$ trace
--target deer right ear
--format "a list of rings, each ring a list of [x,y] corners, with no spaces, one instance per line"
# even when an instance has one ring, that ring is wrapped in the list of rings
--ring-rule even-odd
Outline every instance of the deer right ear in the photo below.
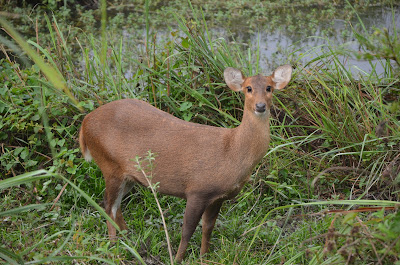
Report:
[[[229,88],[235,91],[240,91],[241,89],[241,87],[244,81],[244,77],[241,71],[237,69],[230,67],[229,67],[224,70],[224,77],[225,81]]]
[[[272,79],[276,84],[275,89],[277,89],[279,90],[284,88],[289,82],[291,78],[292,71],[292,67],[289,65],[282,65],[284,66],[279,66],[274,72],[272,75]]]

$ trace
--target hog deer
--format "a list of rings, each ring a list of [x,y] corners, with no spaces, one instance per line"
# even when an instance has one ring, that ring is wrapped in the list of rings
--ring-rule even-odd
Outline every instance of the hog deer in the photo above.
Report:
[[[200,254],[205,254],[209,250],[210,237],[223,202],[237,195],[248,180],[254,168],[267,152],[270,139],[269,117],[273,91],[283,89],[291,79],[292,67],[288,65],[278,67],[270,76],[257,75],[245,78],[241,71],[234,68],[225,68],[224,79],[230,89],[243,92],[245,96],[243,119],[237,128],[222,128],[186,122],[158,109],[143,101],[135,99],[122,99],[103,105],[86,116],[81,126],[79,140],[83,156],[89,161],[93,158],[101,170],[105,179],[105,210],[121,229],[127,229],[120,207],[122,198],[132,187],[135,182],[148,187],[144,173],[139,172],[133,159],[137,156],[144,157],[149,150],[156,155],[152,172],[152,183],[159,183],[158,192],[187,199],[186,209],[184,214],[181,241],[175,258],[177,262],[182,262],[189,240],[202,217],[202,238]],[[116,229],[107,221],[110,238],[116,238]]]

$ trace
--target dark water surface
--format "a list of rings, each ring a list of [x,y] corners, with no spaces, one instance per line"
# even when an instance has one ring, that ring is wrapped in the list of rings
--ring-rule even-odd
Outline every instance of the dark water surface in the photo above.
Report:
[[[360,46],[353,34],[352,28],[354,28],[359,32],[363,31],[357,16],[350,21],[338,19],[334,20],[333,23],[322,22],[316,24],[311,33],[307,34],[286,29],[283,24],[280,29],[270,30],[266,29],[256,30],[250,30],[245,27],[235,26],[234,28],[216,27],[209,28],[213,38],[214,39],[222,38],[239,43],[243,43],[245,49],[251,48],[253,55],[259,45],[260,52],[260,67],[262,73],[268,74],[275,69],[276,65],[295,61],[300,58],[300,63],[305,63],[332,49],[340,48],[350,51],[356,51],[360,50]],[[370,7],[358,14],[368,32],[372,33],[375,28],[388,28],[389,34],[393,34],[396,29],[400,34],[400,11],[397,7],[392,8],[379,6],[377,7]],[[374,68],[378,76],[384,72],[384,67],[380,61],[376,60],[370,62],[363,60],[357,60],[354,56],[344,55],[339,57],[340,61],[344,64],[345,68],[351,71],[355,75],[371,73]],[[157,41],[160,42],[164,41],[170,37],[170,29],[157,29]],[[136,34],[128,29],[123,32],[127,47],[132,35]],[[239,21],[237,25],[242,24]]]
[[[283,32],[265,33],[260,33],[252,35],[252,41],[256,44],[259,38],[261,52],[264,59],[260,61],[268,69],[269,58],[275,58],[282,61],[287,53],[299,49],[295,54],[299,57],[303,57],[302,61],[306,62],[326,52],[331,48],[342,46],[344,49],[352,51],[360,51],[360,45],[352,32],[351,27],[356,28],[359,32],[363,32],[361,26],[358,20],[349,21],[339,20],[335,20],[333,26],[329,25],[331,34],[325,37],[323,32],[326,30],[326,25],[322,24],[317,25],[314,36],[288,35]],[[391,10],[390,8],[374,7],[368,9],[366,13],[358,14],[368,32],[373,32],[375,28],[387,28],[392,35],[396,28],[398,33],[400,29],[400,10]],[[340,56],[340,60],[352,72],[358,74],[369,73],[374,69],[379,74],[385,72],[382,65],[377,59],[371,62],[363,60],[358,60],[349,56]]]

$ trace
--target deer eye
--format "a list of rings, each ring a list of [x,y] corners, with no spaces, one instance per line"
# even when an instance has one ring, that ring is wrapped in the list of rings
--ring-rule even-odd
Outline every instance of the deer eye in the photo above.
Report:
[[[267,86],[266,90],[267,92],[271,92],[271,86]]]
[[[248,93],[251,93],[252,91],[252,87],[251,86],[247,86],[246,88]]]

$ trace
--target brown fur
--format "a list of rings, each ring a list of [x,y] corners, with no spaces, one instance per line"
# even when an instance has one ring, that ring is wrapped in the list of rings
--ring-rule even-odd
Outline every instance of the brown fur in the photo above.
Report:
[[[127,229],[120,208],[120,199],[128,191],[134,181],[147,186],[147,182],[142,173],[138,171],[132,159],[137,156],[144,157],[149,150],[156,156],[152,173],[152,183],[159,183],[158,192],[184,198],[187,202],[180,245],[175,260],[181,262],[189,241],[201,217],[203,218],[203,233],[201,254],[206,253],[209,247],[210,236],[223,201],[236,196],[248,179],[253,169],[267,152],[269,141],[269,110],[272,103],[272,93],[265,90],[267,86],[277,87],[286,86],[290,79],[291,66],[281,66],[290,70],[289,75],[284,77],[284,83],[276,83],[272,81],[273,76],[259,76],[244,78],[240,71],[232,68],[225,69],[225,80],[233,90],[241,89],[245,94],[245,105],[242,123],[236,128],[231,129],[214,127],[186,122],[155,108],[147,103],[136,99],[127,99],[115,101],[100,107],[86,116],[82,124],[79,140],[82,152],[86,158],[92,157],[100,168],[106,181],[105,206],[107,212],[120,228]],[[266,105],[265,113],[255,113],[255,106],[258,102]],[[116,229],[108,223],[110,237],[115,239]],[[247,92],[247,86],[252,86],[252,93]]]

